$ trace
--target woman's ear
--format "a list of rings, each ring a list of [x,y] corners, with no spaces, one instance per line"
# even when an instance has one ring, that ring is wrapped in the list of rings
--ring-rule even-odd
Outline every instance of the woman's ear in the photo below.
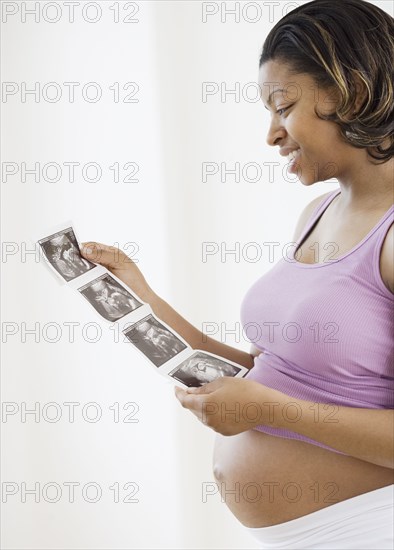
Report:
[[[354,87],[355,89],[356,95],[353,107],[353,114],[358,114],[361,108],[366,101],[369,95],[368,92],[368,85],[363,76],[361,72],[356,70],[352,70]]]

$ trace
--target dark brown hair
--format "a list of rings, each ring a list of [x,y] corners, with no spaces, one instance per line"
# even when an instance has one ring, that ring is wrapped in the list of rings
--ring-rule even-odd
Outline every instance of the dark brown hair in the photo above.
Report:
[[[335,113],[323,116],[316,113],[320,118],[337,123],[345,141],[358,148],[365,148],[373,159],[385,162],[391,159],[394,153],[394,99],[393,94],[394,66],[394,18],[376,6],[364,0],[314,0],[292,10],[275,25],[265,40],[261,54],[259,66],[270,60],[282,62],[289,66],[290,74],[309,74],[319,86],[329,89],[333,88],[338,92],[339,100]],[[354,106],[357,95],[355,76],[362,82],[365,98],[358,112],[354,114]],[[384,148],[383,143],[388,139],[388,146]]]

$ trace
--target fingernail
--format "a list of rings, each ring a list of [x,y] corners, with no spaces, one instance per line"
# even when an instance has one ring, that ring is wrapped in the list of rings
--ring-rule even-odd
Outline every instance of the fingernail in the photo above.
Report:
[[[93,248],[89,247],[85,247],[87,248],[84,248],[84,252],[87,254],[92,254],[93,252]]]

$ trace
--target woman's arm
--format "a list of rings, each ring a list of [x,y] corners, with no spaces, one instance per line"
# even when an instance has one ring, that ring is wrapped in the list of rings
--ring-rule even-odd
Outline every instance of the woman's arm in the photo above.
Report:
[[[394,411],[390,409],[371,409],[329,405],[292,398],[277,391],[278,403],[278,409],[275,415],[275,427],[293,431],[345,453],[353,457],[385,467],[394,469]]]
[[[176,395],[183,407],[187,408],[192,412],[206,425],[224,435],[234,435],[248,430],[262,424],[270,427],[291,430],[358,459],[388,468],[394,468],[394,410],[356,408],[323,404],[297,399],[248,379],[234,379],[226,377],[197,388],[190,388],[186,390],[176,387]]]
[[[121,251],[116,248],[94,242],[84,243],[80,253],[87,259],[104,266],[127,285],[140,299],[149,304],[157,317],[168,325],[182,337],[192,348],[210,352],[235,362],[249,369],[253,367],[254,359],[253,355],[222,343],[204,334],[185,319],[151,289],[136,264]]]
[[[153,292],[148,298],[150,306],[157,317],[174,329],[178,334],[184,338],[193,349],[198,349],[216,354],[239,364],[249,369],[253,368],[254,358],[252,354],[242,351],[222,343],[206,335],[195,327],[185,319],[166,302]]]

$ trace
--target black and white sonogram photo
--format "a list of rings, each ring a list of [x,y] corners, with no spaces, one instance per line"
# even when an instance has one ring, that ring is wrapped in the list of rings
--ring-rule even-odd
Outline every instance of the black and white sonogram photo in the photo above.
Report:
[[[188,347],[169,330],[151,315],[148,315],[128,328],[123,331],[128,340],[140,350],[155,366],[159,367],[183,350]]]
[[[68,282],[96,267],[95,265],[81,256],[79,251],[79,247],[73,229],[70,227],[38,241],[46,257],[55,270]]]
[[[92,305],[102,317],[109,321],[116,321],[143,305],[139,301],[112,277],[108,274],[104,274],[86,284],[78,290]]]
[[[168,374],[170,376],[189,387],[197,387],[215,380],[218,378],[225,376],[235,377],[241,370],[241,369],[220,359],[213,357],[202,352],[197,352],[183,362]]]

